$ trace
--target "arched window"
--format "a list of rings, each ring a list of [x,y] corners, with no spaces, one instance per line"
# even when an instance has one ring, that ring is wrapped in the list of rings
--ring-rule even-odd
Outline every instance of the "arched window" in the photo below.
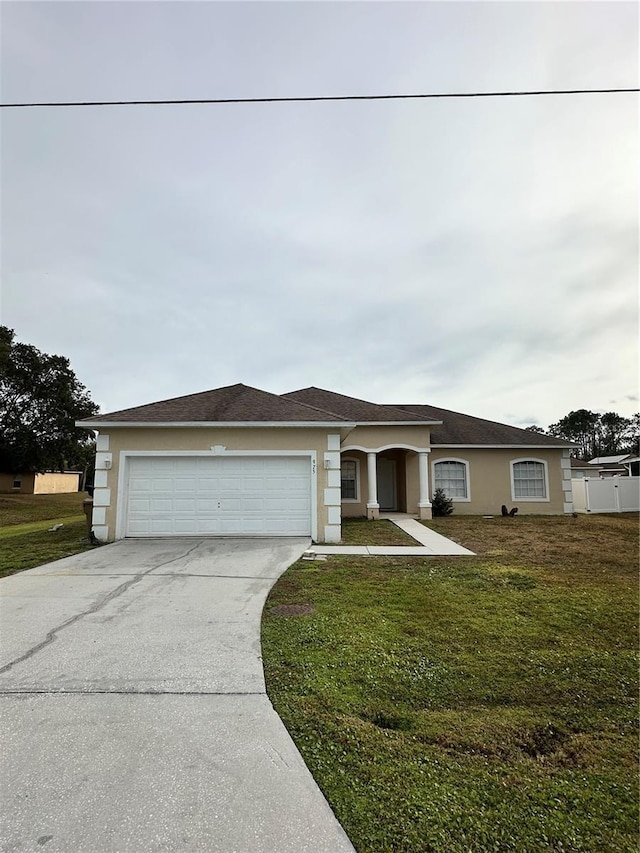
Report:
[[[453,500],[464,501],[470,500],[469,490],[468,464],[465,460],[450,459],[433,462],[433,489],[442,488],[446,495]]]
[[[511,462],[511,472],[512,496],[514,500],[549,501],[548,490],[547,463],[543,460],[529,459],[520,459]]]

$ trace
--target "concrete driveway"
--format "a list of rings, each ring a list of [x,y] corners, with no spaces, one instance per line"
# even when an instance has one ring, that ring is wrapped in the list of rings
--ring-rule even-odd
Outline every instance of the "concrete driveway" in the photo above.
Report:
[[[282,853],[308,851],[334,853],[354,850],[310,774],[265,693],[260,644],[260,615],[271,585],[309,544],[308,540],[183,540],[123,541],[0,580],[0,703],[4,744],[0,773],[2,782],[2,851],[38,851],[66,853],[216,851],[223,853]]]

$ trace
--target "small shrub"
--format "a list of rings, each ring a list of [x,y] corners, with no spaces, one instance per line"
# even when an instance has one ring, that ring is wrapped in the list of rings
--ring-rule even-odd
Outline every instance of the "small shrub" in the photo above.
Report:
[[[434,517],[441,516],[446,516],[452,514],[453,510],[453,503],[452,499],[447,497],[443,489],[437,488],[434,493],[432,504],[432,514]]]

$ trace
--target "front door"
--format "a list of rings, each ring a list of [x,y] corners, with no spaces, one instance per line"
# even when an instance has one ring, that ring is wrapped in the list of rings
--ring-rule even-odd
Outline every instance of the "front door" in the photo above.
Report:
[[[379,506],[381,511],[397,511],[397,491],[396,460],[383,457],[378,457],[377,462],[377,489]]]

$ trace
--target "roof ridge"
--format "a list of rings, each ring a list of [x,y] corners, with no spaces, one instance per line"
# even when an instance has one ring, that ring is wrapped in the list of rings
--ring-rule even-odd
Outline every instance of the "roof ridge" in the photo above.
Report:
[[[297,389],[282,395],[287,397],[294,394],[303,393],[309,391],[315,391],[331,395],[342,398],[347,401],[352,401],[380,408],[392,409],[397,413],[401,413],[416,414],[400,408],[392,404],[379,403],[354,397],[349,395],[343,394],[314,386],[308,386],[307,388]],[[336,413],[328,409],[319,409],[319,411],[324,411],[337,416]],[[312,404],[303,404],[307,406]],[[313,405],[312,408],[318,408]]]
[[[308,403],[297,400],[294,401],[300,405],[305,406],[316,411],[331,415],[347,422],[350,422],[341,415],[328,409],[321,408]],[[301,391],[314,390],[322,391],[324,389],[317,388],[314,386],[310,386],[309,388],[299,389],[279,395],[290,400],[290,395],[298,393]]]
[[[349,419],[342,415],[333,414],[295,399],[241,383],[235,383],[229,385],[134,406],[100,414],[82,420],[88,424],[105,420],[111,421],[135,422],[138,418],[151,424],[162,420],[159,411],[167,422],[198,422],[206,420],[218,422],[251,421],[257,424],[265,422],[282,423],[295,422],[303,424],[324,421],[348,423]],[[209,417],[204,417],[202,413],[207,413]]]
[[[236,387],[249,388],[252,386],[247,386],[242,383],[234,383],[229,385],[184,395],[180,395],[164,399],[126,407],[110,412],[99,413],[92,418],[97,418],[129,411],[135,409],[140,409],[149,406],[153,406],[196,397],[209,393],[227,390]],[[260,389],[251,389],[255,391]]]

